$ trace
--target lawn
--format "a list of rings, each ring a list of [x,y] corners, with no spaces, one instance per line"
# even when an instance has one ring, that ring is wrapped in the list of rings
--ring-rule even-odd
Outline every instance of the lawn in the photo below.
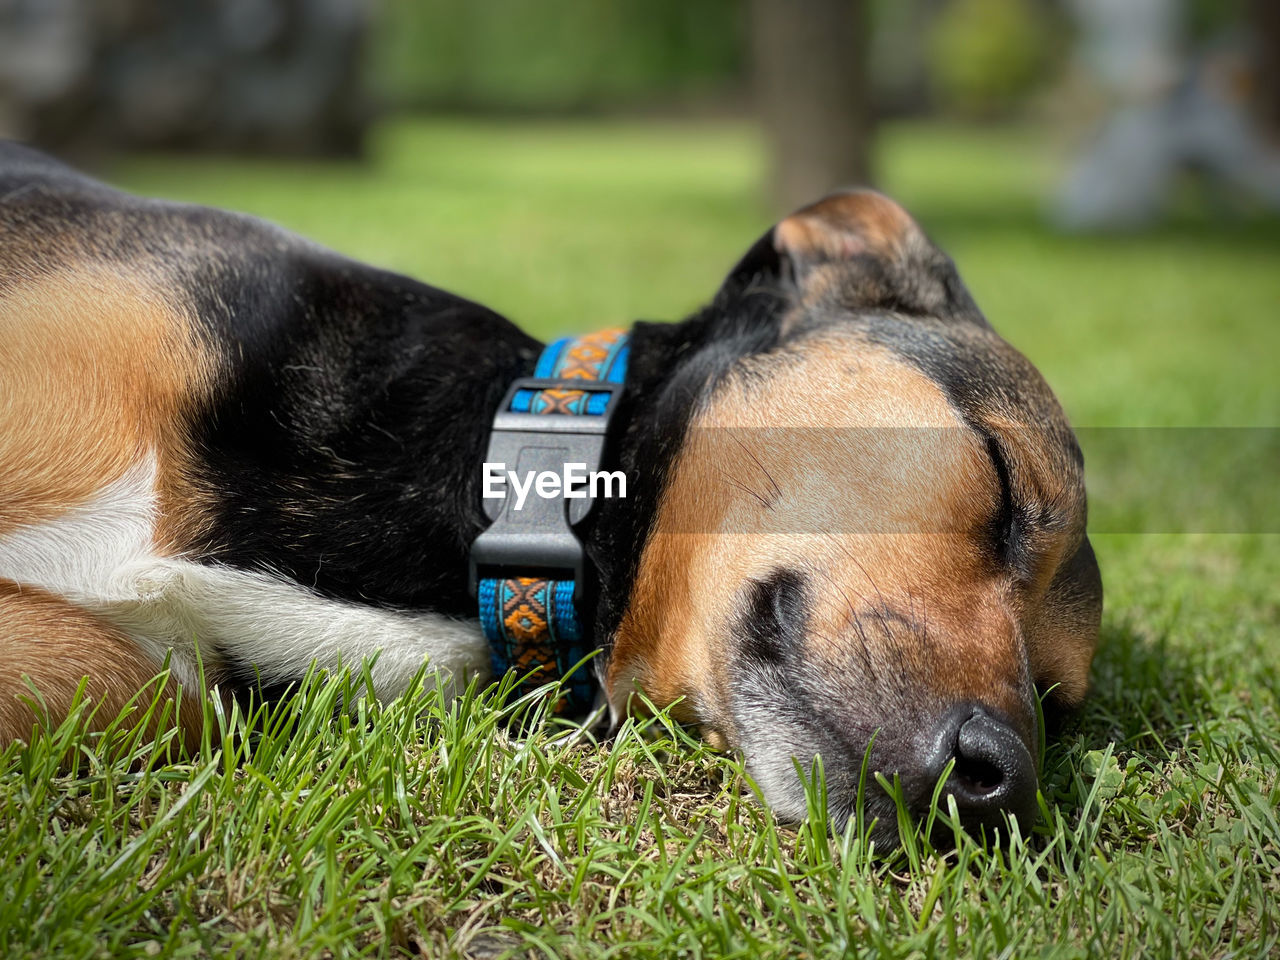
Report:
[[[350,716],[334,707],[353,693],[340,679],[315,679],[299,697],[252,718],[209,711],[210,726],[233,733],[189,762],[167,765],[132,738],[93,743],[72,722],[46,739],[0,754],[0,955],[7,957],[428,955],[701,956],[1227,957],[1280,955],[1280,530],[1271,460],[1248,461],[1205,490],[1200,436],[1259,438],[1272,456],[1279,417],[1280,225],[1247,218],[1222,222],[1186,203],[1175,222],[1150,235],[1099,238],[1058,237],[1039,225],[1037,197],[1055,169],[1043,137],[1024,131],[890,127],[881,148],[884,183],[952,254],[993,323],[1040,366],[1079,427],[1256,428],[1245,432],[1166,430],[1147,471],[1136,453],[1123,509],[1095,498],[1096,540],[1108,604],[1088,705],[1044,755],[1042,820],[1004,851],[986,852],[966,840],[946,854],[914,841],[896,858],[872,857],[856,828],[834,839],[819,818],[800,828],[778,825],[758,804],[740,766],[659,719],[601,746],[545,723],[519,741],[502,734],[493,690],[442,705],[432,694]],[[476,297],[544,336],[642,318],[676,318],[712,293],[721,274],[770,221],[758,198],[763,152],[743,126],[617,123],[535,125],[413,121],[380,129],[367,165],[146,157],[120,163],[105,174],[130,189],[257,212],[343,251]],[[1235,525],[1174,517],[1169,496],[1147,503],[1146,480],[1166,491],[1185,477],[1195,499],[1252,503]],[[1104,490],[1115,447],[1090,473]]]

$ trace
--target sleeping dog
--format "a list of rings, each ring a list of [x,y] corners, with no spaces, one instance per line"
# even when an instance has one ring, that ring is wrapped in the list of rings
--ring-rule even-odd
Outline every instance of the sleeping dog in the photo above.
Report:
[[[947,258],[896,203],[868,190],[837,193],[781,221],[750,248],[704,309],[678,324],[637,323],[627,335],[624,384],[601,389],[608,412],[592,424],[559,407],[544,421],[511,398],[552,402],[572,393],[563,362],[546,378],[544,346],[489,309],[422,283],[348,260],[252,217],[124,195],[20,145],[0,146],[0,746],[61,719],[83,677],[102,717],[113,716],[169,662],[178,721],[189,736],[200,726],[201,679],[222,689],[284,688],[309,669],[368,661],[378,697],[395,698],[425,662],[456,682],[531,661],[493,641],[565,637],[599,650],[585,675],[614,722],[645,699],[742,754],[766,798],[783,818],[804,817],[804,793],[794,765],[822,755],[834,822],[851,815],[863,766],[898,778],[909,806],[926,809],[941,772],[967,826],[997,827],[1005,814],[1034,817],[1037,686],[1054,706],[1071,707],[1084,696],[1102,608],[1099,572],[1086,535],[1081,453],[1057,401],[1032,365],[990,328]],[[625,475],[628,496],[539,500],[544,528],[521,526],[505,487],[486,500],[489,460],[504,437],[515,459],[556,450],[562,427],[602,467]],[[566,348],[616,358],[617,337]],[[894,822],[889,799],[869,789],[869,814]],[[608,380],[593,363],[577,375]]]

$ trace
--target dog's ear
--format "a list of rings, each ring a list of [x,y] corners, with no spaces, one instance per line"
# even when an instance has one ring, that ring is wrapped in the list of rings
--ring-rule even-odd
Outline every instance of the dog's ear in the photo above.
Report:
[[[869,189],[837,192],[786,217],[756,242],[728,276],[721,293],[741,291],[755,285],[791,284],[802,301],[823,302],[853,310],[877,309],[985,323],[949,257],[936,247],[910,215],[891,199]]]

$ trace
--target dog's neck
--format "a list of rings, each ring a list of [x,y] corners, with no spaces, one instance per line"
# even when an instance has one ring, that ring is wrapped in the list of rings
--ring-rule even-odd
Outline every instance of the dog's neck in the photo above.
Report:
[[[488,525],[481,508],[482,464],[493,414],[513,380],[532,374],[541,345],[509,322],[479,305],[402,277],[362,267],[337,271],[327,264],[307,277],[305,299],[280,297],[280,309],[305,312],[309,340],[278,340],[230,329],[226,338],[245,360],[238,382],[211,414],[197,439],[207,451],[208,484],[219,492],[218,540],[201,551],[207,558],[246,567],[270,566],[327,596],[411,610],[432,610],[464,618],[477,615],[467,584],[470,542]],[[775,303],[730,289],[701,312],[677,324],[639,323],[633,328],[628,375],[604,468],[628,473],[628,497],[598,500],[593,513],[578,527],[591,571],[582,614],[596,643],[607,643],[623,613],[643,544],[659,503],[668,467],[678,455],[691,414],[707,386],[744,354],[767,347],[778,325],[758,322],[760,310],[775,310]],[[218,310],[199,311],[216,324]]]

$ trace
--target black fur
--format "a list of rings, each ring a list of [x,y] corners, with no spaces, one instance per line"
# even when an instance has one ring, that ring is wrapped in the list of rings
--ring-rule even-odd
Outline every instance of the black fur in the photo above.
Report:
[[[779,569],[766,578],[748,584],[741,602],[742,606],[732,632],[741,639],[741,653],[745,658],[769,665],[784,666],[790,657],[796,657],[804,642],[809,619],[803,577],[794,571]]]
[[[41,220],[78,239],[73,248],[32,251],[32,269],[52,269],[71,260],[92,260],[159,275],[222,361],[215,397],[191,422],[200,482],[214,503],[208,535],[188,548],[195,559],[282,574],[335,599],[460,616],[476,615],[467,586],[468,546],[485,525],[480,506],[480,470],[493,413],[512,379],[532,373],[541,344],[489,309],[422,283],[343,258],[254,218],[206,208],[141,199],[110,189],[36,152],[12,144],[0,146],[0,195],[9,194],[6,215]],[[711,306],[682,324],[637,323],[633,333],[630,371],[606,468],[627,471],[629,498],[601,501],[579,531],[597,578],[587,585],[585,617],[599,639],[610,638],[622,616],[643,543],[659,502],[665,477],[700,397],[743,355],[776,343],[781,301],[753,285],[753,271],[739,267]],[[253,669],[246,663],[233,672],[249,682]]]

